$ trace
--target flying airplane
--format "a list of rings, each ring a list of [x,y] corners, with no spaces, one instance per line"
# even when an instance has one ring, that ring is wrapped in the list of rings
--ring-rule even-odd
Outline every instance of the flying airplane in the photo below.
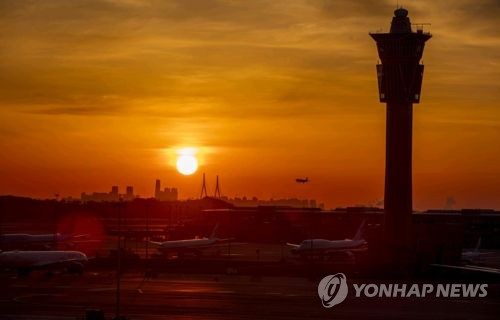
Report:
[[[33,270],[44,269],[48,269],[48,270],[64,268],[71,273],[83,273],[84,265],[88,260],[87,256],[83,253],[78,251],[4,251],[0,253],[0,268],[3,269],[16,270],[20,276],[28,276]]]
[[[352,256],[354,252],[365,251],[367,248],[367,243],[363,237],[366,221],[363,220],[358,229],[355,235],[352,239],[339,240],[309,239],[305,240],[298,244],[287,243],[287,245],[293,248],[292,253],[296,254],[303,258],[306,258],[312,256],[330,256],[337,253],[344,253],[350,256]]]
[[[33,249],[51,249],[55,244],[62,243],[66,243],[69,245],[73,244],[77,242],[82,242],[81,238],[86,238],[90,235],[82,234],[80,235],[55,233],[51,234],[37,234],[39,235],[20,233],[14,233],[12,234],[6,234],[0,235],[0,248],[3,250],[10,250]]]
[[[296,181],[297,183],[301,183],[304,184],[309,182],[309,181],[308,177],[304,177],[306,178],[297,178]]]
[[[217,247],[223,244],[226,244],[233,239],[221,239],[216,237],[216,231],[219,225],[216,225],[211,234],[210,237],[196,238],[193,239],[175,240],[161,242],[151,241],[149,242],[158,246],[158,250],[164,254],[167,254],[171,252],[174,252],[181,256],[185,253],[193,253],[198,256],[201,255],[201,250],[203,249]]]

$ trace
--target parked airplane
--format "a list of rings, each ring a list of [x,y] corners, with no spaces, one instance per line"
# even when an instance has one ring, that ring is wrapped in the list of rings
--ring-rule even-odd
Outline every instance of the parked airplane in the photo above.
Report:
[[[471,264],[478,262],[479,259],[481,254],[479,250],[481,245],[481,236],[478,240],[475,248],[471,250],[472,249],[464,249],[462,252],[462,261]]]
[[[337,240],[313,239],[307,239],[298,244],[287,243],[287,245],[293,248],[291,253],[298,254],[300,257],[305,258],[311,256],[330,256],[336,253],[344,253],[352,256],[353,252],[359,251],[363,251],[367,249],[367,243],[363,238],[366,221],[363,220],[356,233],[353,239]]]
[[[5,251],[0,253],[0,268],[3,269],[16,270],[20,276],[25,276],[29,275],[31,271],[39,269],[48,269],[48,270],[64,268],[71,273],[82,273],[84,268],[84,264],[88,261],[87,257],[84,253],[77,251]]]
[[[495,254],[494,252],[480,252],[481,242],[481,237],[479,237],[475,248],[473,249],[464,249],[462,252],[462,262],[464,262],[468,264],[480,264],[481,262],[482,257],[490,255]]]
[[[306,178],[297,178],[296,181],[297,183],[301,183],[304,184],[308,182],[309,182],[309,181],[308,177],[304,177]]]
[[[54,233],[56,234],[39,234],[39,235],[19,233],[12,234],[6,234],[0,235],[0,247],[2,250],[41,249],[51,249],[55,244],[62,243],[73,244],[77,242],[82,242],[79,239],[85,238],[89,236],[84,234],[80,235]]]
[[[196,238],[192,239],[176,240],[165,241],[163,242],[149,241],[153,244],[158,245],[158,250],[164,254],[172,252],[182,255],[188,252],[196,254],[197,256],[201,254],[201,249],[211,248],[219,246],[223,244],[227,244],[232,239],[221,239],[216,237],[216,231],[219,225],[216,225],[211,234],[210,237]]]
[[[481,238],[479,238],[474,249],[464,249],[461,256],[463,265],[435,264],[430,264],[430,267],[437,269],[439,269],[442,274],[444,271],[453,274],[459,274],[463,276],[465,274],[473,274],[491,277],[496,280],[500,278],[500,269],[491,267],[487,267],[480,265],[486,262],[482,260],[482,256],[492,255],[496,255],[496,252],[480,252],[481,242]]]

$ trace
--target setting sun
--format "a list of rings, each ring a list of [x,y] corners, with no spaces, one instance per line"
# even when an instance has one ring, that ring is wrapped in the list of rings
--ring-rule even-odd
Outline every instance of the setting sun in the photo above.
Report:
[[[194,150],[190,148],[184,148],[179,151],[179,155],[177,159],[176,165],[178,172],[184,175],[190,175],[196,172],[196,171],[198,167],[198,161],[194,154]]]

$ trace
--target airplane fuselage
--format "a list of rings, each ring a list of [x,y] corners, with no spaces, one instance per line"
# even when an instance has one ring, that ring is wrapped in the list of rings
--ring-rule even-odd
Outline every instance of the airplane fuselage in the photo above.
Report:
[[[462,254],[462,258],[461,256],[462,261],[469,263],[469,264],[476,263],[480,260],[480,255],[481,255],[479,251],[463,251]]]
[[[196,249],[210,246],[216,243],[217,243],[217,239],[203,238],[199,239],[193,239],[179,240],[167,241],[161,244],[160,244],[159,248],[160,250],[189,249]]]
[[[7,251],[3,252],[0,252],[0,268],[5,269],[9,269],[29,271],[36,269],[41,269],[55,267],[69,267],[76,266],[80,267],[88,261],[87,257],[84,253],[77,251]]]
[[[303,253],[317,251],[351,251],[357,249],[362,249],[366,244],[366,240],[352,240],[348,239],[344,240],[336,240],[314,239],[309,239],[303,241],[296,250],[299,253]]]

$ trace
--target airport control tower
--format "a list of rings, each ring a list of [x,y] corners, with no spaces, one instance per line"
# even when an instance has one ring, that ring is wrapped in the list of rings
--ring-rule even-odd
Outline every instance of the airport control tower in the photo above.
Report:
[[[390,259],[400,261],[403,255],[411,251],[412,177],[412,115],[414,103],[419,103],[424,66],[420,62],[423,53],[425,42],[431,38],[431,34],[423,32],[423,28],[418,28],[414,33],[406,8],[397,8],[394,13],[389,33],[371,33],[370,35],[376,42],[379,56],[381,63],[376,66],[378,79],[379,101],[387,104],[386,117],[386,162],[385,185],[385,197],[384,201],[385,219],[384,233]]]

